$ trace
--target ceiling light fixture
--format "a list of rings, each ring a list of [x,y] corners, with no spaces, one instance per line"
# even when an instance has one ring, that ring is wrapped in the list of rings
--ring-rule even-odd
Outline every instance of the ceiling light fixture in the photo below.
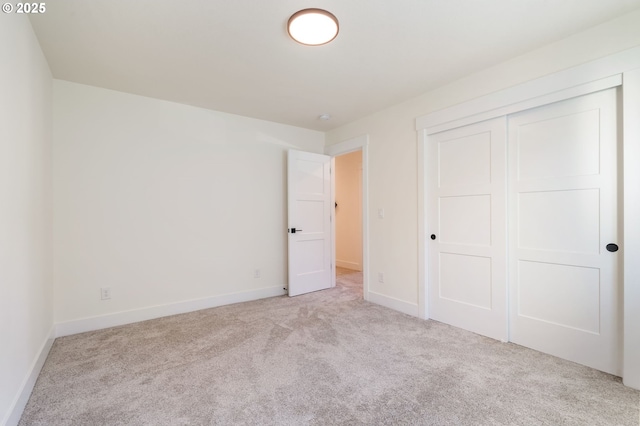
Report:
[[[329,12],[321,9],[312,8],[298,11],[290,17],[287,27],[289,35],[296,41],[301,44],[314,46],[321,45],[328,43],[335,39],[339,31],[339,26],[337,18]]]

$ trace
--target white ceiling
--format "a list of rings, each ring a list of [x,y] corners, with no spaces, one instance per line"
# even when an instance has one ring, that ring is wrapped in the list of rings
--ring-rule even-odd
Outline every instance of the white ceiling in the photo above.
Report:
[[[640,7],[640,0],[316,0],[63,0],[48,0],[46,14],[31,16],[31,21],[55,78],[313,129],[326,131],[407,99],[464,76],[618,16]],[[289,39],[285,26],[291,14],[308,6],[330,10],[340,20],[340,34],[331,44],[316,47],[302,46]],[[329,112],[331,121],[318,120],[318,115]]]

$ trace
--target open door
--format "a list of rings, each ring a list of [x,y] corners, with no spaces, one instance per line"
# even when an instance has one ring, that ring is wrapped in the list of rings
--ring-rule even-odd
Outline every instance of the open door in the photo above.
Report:
[[[288,266],[289,276],[288,295],[293,296],[329,288],[332,282],[331,255],[331,184],[330,171],[331,157],[325,155],[289,150],[288,155]]]

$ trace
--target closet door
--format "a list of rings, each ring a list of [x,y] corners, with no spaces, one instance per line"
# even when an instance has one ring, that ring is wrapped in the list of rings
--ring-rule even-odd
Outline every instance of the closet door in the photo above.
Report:
[[[616,89],[604,91],[514,114],[508,118],[509,184],[509,245],[510,341],[617,375],[621,375],[620,330],[620,291],[618,283],[618,272],[621,255],[612,244],[620,244],[617,211],[617,146]]]
[[[459,128],[429,136],[427,142],[427,166],[428,232],[431,238],[427,244],[428,255],[429,305],[430,318],[503,341],[507,340],[506,259],[506,209],[505,192],[506,172],[505,168],[506,118],[501,118]]]

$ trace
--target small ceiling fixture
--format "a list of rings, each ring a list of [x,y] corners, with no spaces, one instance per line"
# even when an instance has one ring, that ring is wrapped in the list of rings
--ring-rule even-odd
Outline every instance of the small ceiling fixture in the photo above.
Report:
[[[325,112],[318,117],[320,120],[327,121],[331,119],[331,116]]]
[[[298,11],[290,17],[287,27],[289,35],[296,41],[302,44],[314,46],[326,44],[335,39],[339,31],[339,26],[337,18],[327,10],[313,8]]]

